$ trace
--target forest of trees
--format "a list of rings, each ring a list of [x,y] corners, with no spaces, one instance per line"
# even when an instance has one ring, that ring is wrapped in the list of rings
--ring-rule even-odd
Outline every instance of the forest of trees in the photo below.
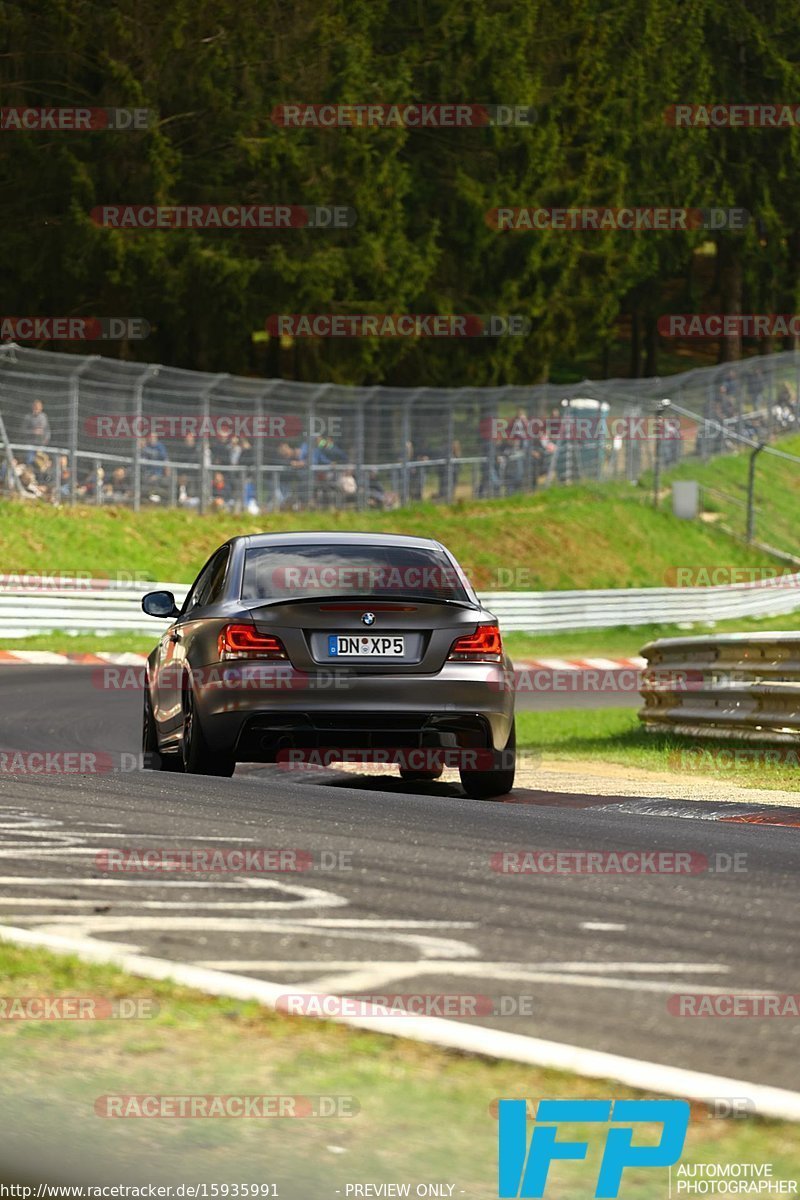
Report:
[[[659,370],[658,317],[671,312],[796,312],[800,296],[799,129],[674,128],[664,114],[675,103],[799,101],[800,25],[792,5],[768,5],[762,0],[567,0],[106,0],[0,0],[2,106],[84,105],[149,108],[155,119],[141,132],[0,131],[2,313],[142,317],[153,327],[147,340],[105,344],[102,353],[201,369],[345,383],[444,386],[537,382],[578,354],[606,375],[624,340],[626,374]],[[263,334],[270,313],[520,313],[532,321],[528,336],[464,341],[281,339]],[[744,207],[753,217],[736,232],[498,232],[485,217],[496,206],[629,205]],[[227,204],[348,205],[358,212],[356,225],[338,230],[113,230],[95,225],[89,212],[102,204]],[[537,119],[529,127],[286,129],[270,118],[277,104],[325,102],[463,102],[535,106]],[[721,358],[783,347],[778,343],[744,347],[733,337],[710,349]],[[86,345],[46,344],[86,353]]]

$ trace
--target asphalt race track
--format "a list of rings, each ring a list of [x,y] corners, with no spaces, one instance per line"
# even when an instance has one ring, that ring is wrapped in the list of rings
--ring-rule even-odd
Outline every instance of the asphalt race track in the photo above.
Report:
[[[478,994],[492,998],[492,1011],[472,1019],[513,1032],[796,1091],[800,1022],[795,1018],[677,1016],[667,1006],[673,993],[800,992],[798,941],[800,829],[648,814],[589,796],[583,806],[546,791],[491,804],[467,800],[455,784],[406,785],[391,777],[297,779],[276,768],[243,767],[229,780],[132,771],[77,775],[0,775],[0,920],[3,924],[98,940],[166,958],[329,992]],[[90,667],[0,667],[0,748],[22,750],[138,752],[141,692],[95,689]],[[103,871],[98,857],[111,849],[296,848],[311,852],[314,868],[295,873],[160,876]],[[492,868],[493,853],[524,850],[681,852],[707,856],[712,867],[729,868],[738,854],[740,867],[679,875],[504,874]]]

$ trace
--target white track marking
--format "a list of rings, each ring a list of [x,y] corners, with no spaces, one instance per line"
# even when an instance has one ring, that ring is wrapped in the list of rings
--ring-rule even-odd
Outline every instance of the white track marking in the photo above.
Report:
[[[192,907],[212,912],[234,910],[243,911],[291,911],[305,904],[318,906],[317,900],[308,900],[290,904],[280,901],[205,901],[195,898]],[[97,909],[98,899],[64,899],[56,897],[40,897],[20,898],[0,897],[0,906],[11,907],[23,906],[28,907],[66,908],[77,909]],[[187,901],[172,901],[150,900],[138,898],[129,902],[138,908],[156,911],[185,910],[187,906]],[[125,905],[125,900],[116,900],[117,905]]]
[[[635,963],[598,964],[566,962],[548,962],[523,964],[503,962],[446,962],[448,974],[477,976],[484,975],[494,976],[497,971],[508,977],[531,971],[559,971],[574,974],[598,974],[606,970],[634,973],[638,972],[687,974],[727,974],[730,970],[729,966],[712,963],[677,964],[668,962],[647,964]],[[340,969],[352,968],[360,970],[366,965],[374,965],[377,969],[385,966],[412,971],[417,968],[426,973],[433,973],[443,965],[435,962],[411,960],[404,962],[392,960],[385,963],[366,964],[360,960],[322,961],[315,959],[291,961],[287,965],[304,969],[313,969],[317,966]],[[214,969],[235,970],[238,966],[261,970],[270,969],[283,969],[287,964],[287,960],[265,959],[227,959],[223,960],[203,960],[197,964]]]
[[[77,879],[66,877],[49,877],[44,881],[35,877],[26,877],[27,886],[45,885],[68,888],[79,887],[101,887],[134,888],[153,887],[179,889],[189,888],[259,890],[269,890],[285,896],[285,900],[263,901],[243,901],[239,903],[204,901],[193,898],[183,902],[144,901],[136,897],[127,902],[138,907],[163,908],[185,908],[190,904],[207,908],[277,909],[290,914],[300,908],[338,908],[348,905],[347,898],[335,893],[297,883],[285,883],[274,879],[250,878],[230,881],[167,879]],[[43,897],[27,898],[10,896],[0,898],[0,905],[12,906],[21,905],[74,906],[94,906],[99,901],[86,899],[66,900],[56,897]],[[18,883],[18,877],[0,877],[0,883]],[[125,897],[120,897],[116,902],[125,905]]]
[[[580,922],[579,928],[591,931],[626,931],[627,925],[622,923],[604,922],[589,922]]]
[[[149,887],[225,889],[279,889],[293,892],[306,890],[299,885],[282,883],[273,879],[249,876],[244,878],[235,877],[233,882],[225,882],[214,879],[198,880],[191,878],[182,878],[176,871],[165,878],[155,873],[145,878],[78,878],[70,875],[42,877],[36,876],[0,876],[0,886],[30,885],[41,886],[145,888]],[[348,903],[344,898],[338,897],[339,903]]]
[[[335,1017],[337,1023],[499,1059],[506,1059],[550,1069],[570,1071],[585,1077],[616,1081],[640,1090],[700,1100],[713,1096],[748,1096],[759,1115],[800,1122],[800,1093],[661,1064],[498,1030],[484,1026],[425,1016],[394,1017],[375,1005],[375,1017]],[[286,985],[180,964],[153,957],[129,954],[118,946],[100,945],[89,940],[75,939],[16,928],[0,927],[0,940],[18,945],[39,946],[57,952],[75,955],[87,962],[104,962],[143,978],[165,979],[218,996],[255,1001],[273,1009],[286,991]]]
[[[66,916],[46,923],[48,931],[56,930],[79,939],[118,933],[134,935],[140,931],[168,932],[229,933],[234,932],[256,934],[268,933],[326,936],[336,940],[379,942],[396,942],[416,949],[424,958],[451,959],[471,958],[479,952],[468,943],[454,939],[404,932],[397,928],[387,936],[380,927],[373,932],[359,923],[343,919],[341,923],[280,917],[276,919],[253,917],[218,917],[210,913],[202,913],[189,917],[127,916],[112,914]],[[454,923],[444,922],[419,923],[409,922],[409,926],[422,925],[450,927]],[[19,913],[14,915],[17,921],[34,920],[41,923],[42,917],[26,917]]]
[[[616,976],[609,973],[610,964],[599,964],[597,971],[574,969],[575,964],[527,964],[523,965],[483,962],[434,963],[430,962],[399,964],[387,961],[373,964],[354,964],[352,972],[327,973],[308,981],[306,986],[317,991],[334,993],[381,986],[390,982],[437,974],[497,982],[564,984],[576,987],[645,992],[674,992],[679,983],[675,980],[654,980]],[[663,974],[686,972],[680,964],[650,965],[649,970]],[[725,993],[731,990],[703,984],[704,992]],[[695,964],[689,969],[704,974],[707,968],[704,964]],[[636,971],[637,967],[630,968],[625,964],[615,964],[618,969]]]

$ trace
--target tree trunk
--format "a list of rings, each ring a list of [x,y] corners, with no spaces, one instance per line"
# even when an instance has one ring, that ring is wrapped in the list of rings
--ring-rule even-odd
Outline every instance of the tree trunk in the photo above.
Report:
[[[740,316],[742,311],[742,267],[738,244],[723,234],[718,238],[717,245],[721,307],[722,314]],[[738,330],[734,333],[720,340],[719,362],[738,361],[742,356],[741,334]]]
[[[641,374],[641,321],[638,307],[632,307],[631,314],[630,357],[629,376],[632,378],[639,378]]]
[[[657,360],[658,342],[656,318],[648,312],[645,319],[645,363],[644,372],[645,376],[656,376],[657,372]]]
[[[794,315],[797,311],[797,304],[800,280],[800,231],[794,229],[787,238],[787,263],[785,280],[784,301],[781,311],[786,314]],[[787,351],[795,351],[800,349],[800,336],[795,333],[789,333],[783,340],[783,349]]]

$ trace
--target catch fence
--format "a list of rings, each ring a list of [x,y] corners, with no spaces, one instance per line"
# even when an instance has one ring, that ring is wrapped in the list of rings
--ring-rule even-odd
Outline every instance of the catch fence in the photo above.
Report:
[[[357,387],[216,375],[94,356],[78,356],[7,345],[0,347],[0,491],[49,502],[161,506],[258,512],[318,508],[388,509],[417,500],[447,501],[502,496],[549,486],[616,479],[638,482],[645,472],[691,458],[704,460],[739,447],[741,440],[766,442],[799,426],[797,398],[800,387],[800,353],[775,354],[664,378],[461,389]],[[679,436],[658,435],[671,413],[681,412]]]

